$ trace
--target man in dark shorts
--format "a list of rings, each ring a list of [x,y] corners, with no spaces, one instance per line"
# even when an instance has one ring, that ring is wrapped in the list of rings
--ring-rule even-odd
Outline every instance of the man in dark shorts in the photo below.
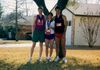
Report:
[[[35,21],[32,27],[33,35],[32,33],[32,38],[33,44],[31,50],[29,61],[31,64],[32,62],[32,57],[34,50],[35,47],[37,42],[39,42],[39,44],[40,48],[38,61],[41,61],[41,59],[43,48],[43,42],[45,42],[45,16],[42,14],[43,10],[41,7],[39,8],[38,9],[39,14],[36,16]]]

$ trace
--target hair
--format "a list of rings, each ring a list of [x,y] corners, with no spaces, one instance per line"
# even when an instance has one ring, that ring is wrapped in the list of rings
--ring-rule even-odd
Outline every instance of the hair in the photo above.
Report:
[[[61,10],[62,9],[58,6],[54,9],[57,10],[57,9]]]
[[[38,7],[38,11],[40,9],[44,10],[43,9],[42,7]]]
[[[52,16],[54,15],[50,12],[47,14]]]

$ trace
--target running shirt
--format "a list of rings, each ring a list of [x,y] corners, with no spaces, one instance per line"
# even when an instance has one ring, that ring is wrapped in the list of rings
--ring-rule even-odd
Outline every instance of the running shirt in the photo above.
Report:
[[[35,24],[35,29],[40,30],[38,31],[45,30],[45,18],[42,14],[42,16],[37,15],[36,17]]]
[[[59,17],[55,16],[55,33],[62,33],[60,34],[64,33],[65,25],[64,24],[64,20],[61,14]]]

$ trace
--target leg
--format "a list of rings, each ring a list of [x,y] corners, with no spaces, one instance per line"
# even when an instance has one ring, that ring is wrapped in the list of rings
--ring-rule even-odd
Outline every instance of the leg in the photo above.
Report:
[[[33,42],[31,50],[30,57],[31,58],[33,54],[36,43],[34,42]]]
[[[61,40],[62,50],[64,57],[66,56],[66,43],[65,45],[66,40],[65,37],[66,39],[65,34]]]
[[[59,55],[59,47],[60,39],[56,37],[55,39],[56,43],[56,57],[55,62],[58,62],[60,59],[58,55]]]
[[[29,61],[27,62],[32,63],[32,57],[34,50],[36,44],[37,43],[33,42],[32,47],[30,52]]]
[[[52,56],[53,50],[54,39],[50,40],[50,58]]]
[[[56,37],[55,36],[56,46],[56,56],[58,56],[59,47],[60,39]]]
[[[48,57],[48,53],[49,41],[47,39],[45,40],[46,50],[45,48],[46,53],[46,57]]]
[[[66,40],[65,35],[64,35],[61,41],[63,54],[64,55],[63,62],[66,63],[67,63],[66,54],[66,43],[65,45]]]
[[[40,42],[40,47],[39,58],[41,58],[43,49],[43,42]]]

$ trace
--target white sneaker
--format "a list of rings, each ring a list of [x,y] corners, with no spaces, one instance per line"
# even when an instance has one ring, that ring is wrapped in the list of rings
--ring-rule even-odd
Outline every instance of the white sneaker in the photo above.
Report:
[[[67,63],[67,60],[64,56],[63,61],[65,63]]]
[[[41,58],[38,58],[37,61],[41,62],[42,61]]]
[[[52,62],[51,57],[47,57],[46,59],[47,63],[50,62]]]
[[[48,57],[48,61],[51,62],[52,62],[51,57]]]
[[[28,62],[31,63],[32,63],[32,58],[30,58]]]
[[[58,55],[54,61],[57,62],[61,59],[59,57]]]

